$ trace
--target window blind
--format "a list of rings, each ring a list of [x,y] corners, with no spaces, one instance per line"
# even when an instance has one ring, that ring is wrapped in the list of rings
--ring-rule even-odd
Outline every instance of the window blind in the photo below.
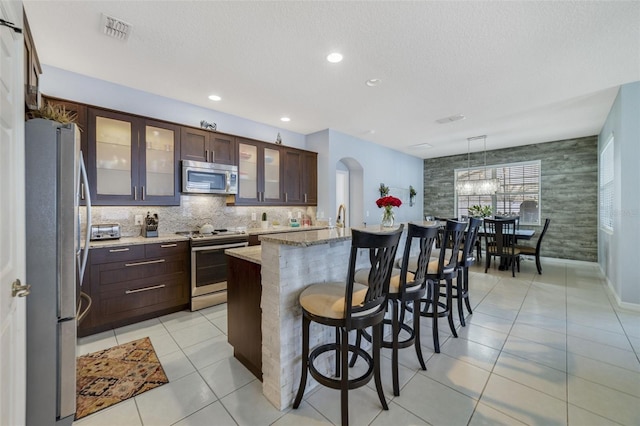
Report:
[[[533,161],[489,166],[480,168],[460,169],[455,169],[456,182],[459,180],[493,178],[499,179],[500,183],[499,191],[492,195],[461,195],[456,193],[456,211],[458,217],[467,216],[469,207],[473,205],[491,206],[494,215],[507,215],[520,216],[520,224],[540,225],[541,161]]]

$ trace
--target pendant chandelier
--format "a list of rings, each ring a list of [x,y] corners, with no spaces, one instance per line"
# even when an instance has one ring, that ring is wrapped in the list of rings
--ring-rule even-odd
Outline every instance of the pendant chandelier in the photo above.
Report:
[[[480,179],[470,180],[470,141],[482,139],[484,143],[484,176],[486,176],[486,135],[469,138],[467,139],[468,143],[468,156],[467,175],[467,179],[457,181],[456,190],[459,195],[491,195],[498,191],[500,184],[499,179]]]

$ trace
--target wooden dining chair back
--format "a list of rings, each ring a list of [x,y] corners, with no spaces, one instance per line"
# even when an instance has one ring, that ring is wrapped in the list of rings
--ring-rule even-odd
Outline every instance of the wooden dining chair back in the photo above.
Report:
[[[541,245],[543,239],[549,227],[551,219],[547,217],[544,224],[543,229],[537,241],[535,248],[531,247],[532,246],[516,245],[516,246],[520,251],[521,254],[528,255],[535,255],[536,266],[538,273],[541,274],[542,270],[540,259]]]
[[[484,233],[486,241],[486,261],[485,274],[490,266],[492,258],[500,258],[500,268],[506,269],[511,268],[513,277],[515,277],[516,266],[520,273],[520,249],[516,248],[516,219],[484,219]]]
[[[389,410],[382,388],[380,373],[380,350],[382,346],[382,325],[386,310],[386,304],[392,270],[404,224],[397,229],[391,232],[370,232],[351,230],[352,240],[346,282],[323,283],[313,284],[304,289],[298,298],[302,309],[302,336],[301,379],[293,407],[298,409],[305,391],[308,372],[321,385],[340,390],[341,400],[341,420],[343,425],[349,425],[348,391],[365,385],[374,377],[377,392],[383,409]],[[311,322],[335,328],[335,342],[320,344],[310,352],[310,326]],[[362,330],[368,327],[372,327],[372,338],[371,353],[359,346],[349,343],[349,332],[353,330]],[[368,286],[354,282],[356,265],[362,251],[368,252],[367,259],[369,263]],[[349,379],[348,366],[349,353],[354,353],[366,362],[367,366],[363,374]],[[320,371],[315,362],[320,357],[319,365],[325,366],[326,356],[333,353],[335,357],[335,372]]]

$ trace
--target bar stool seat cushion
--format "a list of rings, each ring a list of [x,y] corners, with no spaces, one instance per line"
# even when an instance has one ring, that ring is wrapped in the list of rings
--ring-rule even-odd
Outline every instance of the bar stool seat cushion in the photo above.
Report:
[[[438,258],[439,254],[435,253],[431,255],[431,259],[428,265],[427,272],[428,275],[432,275],[437,274],[438,266]],[[409,258],[408,265],[408,271],[415,271],[417,268],[418,256]],[[443,271],[444,274],[449,274],[451,273],[456,269],[453,267],[445,267]],[[406,280],[409,281],[409,275]],[[356,282],[362,282],[358,281],[356,278]],[[449,256],[449,253],[446,254]],[[393,282],[393,275],[392,280]]]
[[[400,276],[401,270],[397,268],[393,268],[392,273],[389,289],[389,293],[399,293],[400,289]],[[421,283],[415,283],[414,280],[415,276],[412,272],[407,272],[407,276],[406,280],[407,284],[406,289],[407,292],[417,291],[421,287]],[[355,274],[354,279],[355,282],[360,284],[367,285],[368,281],[369,269],[367,268],[358,270]],[[417,257],[415,262],[417,263]]]
[[[337,319],[341,319],[345,318],[345,284],[342,282],[332,282],[309,285],[300,295],[299,300],[301,307],[311,314],[326,318]],[[361,306],[368,290],[368,286],[354,282],[353,293],[352,306]],[[369,314],[374,312],[377,308],[371,310],[355,313],[351,315],[355,317]]]

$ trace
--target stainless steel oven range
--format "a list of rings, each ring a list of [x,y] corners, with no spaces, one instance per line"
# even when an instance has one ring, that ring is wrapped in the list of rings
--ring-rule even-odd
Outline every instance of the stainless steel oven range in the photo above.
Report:
[[[193,311],[226,302],[227,298],[227,261],[224,249],[248,246],[248,236],[245,232],[222,229],[218,229],[209,234],[202,234],[196,231],[192,232],[178,232],[177,234],[189,236],[191,245],[191,310]]]

